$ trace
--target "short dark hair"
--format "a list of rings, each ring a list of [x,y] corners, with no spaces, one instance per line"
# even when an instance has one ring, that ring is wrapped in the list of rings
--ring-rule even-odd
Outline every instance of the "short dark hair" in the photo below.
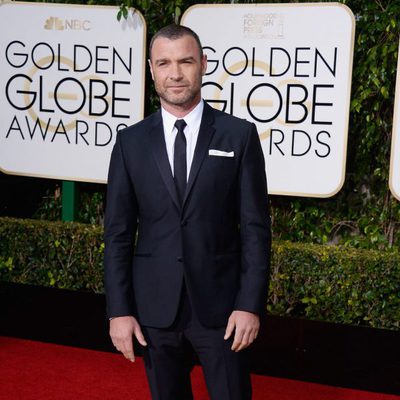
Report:
[[[171,24],[164,27],[159,30],[159,31],[155,33],[151,40],[149,47],[149,57],[151,60],[151,54],[153,45],[156,39],[160,37],[166,38],[171,40],[175,40],[180,38],[186,35],[193,37],[198,45],[199,49],[200,58],[204,57],[203,56],[203,51],[202,47],[201,42],[198,35],[191,29],[187,27],[182,25]]]

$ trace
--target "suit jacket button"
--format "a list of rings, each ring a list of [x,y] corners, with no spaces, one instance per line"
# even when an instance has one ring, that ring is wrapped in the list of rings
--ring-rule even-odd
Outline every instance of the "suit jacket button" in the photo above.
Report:
[[[178,257],[177,260],[179,262],[183,262],[183,258],[182,257]]]
[[[185,227],[187,225],[187,221],[186,220],[182,220],[184,221],[181,221],[181,227]]]

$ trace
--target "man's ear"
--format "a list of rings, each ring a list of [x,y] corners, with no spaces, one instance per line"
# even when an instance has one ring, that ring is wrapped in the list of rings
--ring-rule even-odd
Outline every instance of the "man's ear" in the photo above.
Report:
[[[202,72],[201,70],[202,73],[202,76],[204,76],[207,70],[207,57],[204,53],[201,61]]]
[[[151,61],[152,60],[148,59],[148,63],[150,71],[152,78],[153,82],[154,80],[154,76],[152,66]]]

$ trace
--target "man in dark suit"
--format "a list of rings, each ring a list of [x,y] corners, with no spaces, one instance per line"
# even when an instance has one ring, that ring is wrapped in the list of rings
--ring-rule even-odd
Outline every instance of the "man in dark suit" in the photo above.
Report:
[[[154,36],[150,45],[150,69],[161,104],[161,110],[119,133],[110,161],[105,228],[105,275],[108,315],[110,319],[110,335],[115,346],[127,359],[134,361],[132,339],[133,335],[144,348],[145,364],[153,399],[180,400],[192,399],[189,367],[185,353],[189,343],[197,354],[202,365],[211,400],[251,399],[250,376],[245,364],[243,350],[256,339],[259,328],[259,316],[266,302],[270,248],[270,230],[264,160],[256,128],[253,124],[213,109],[201,99],[201,86],[207,63],[198,37],[190,28],[170,24]]]

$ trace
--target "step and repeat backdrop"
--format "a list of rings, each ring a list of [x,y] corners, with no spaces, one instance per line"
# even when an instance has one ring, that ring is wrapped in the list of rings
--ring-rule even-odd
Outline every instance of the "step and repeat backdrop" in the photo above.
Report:
[[[209,65],[204,83],[203,97],[222,110],[254,122],[257,126],[267,163],[269,193],[301,196],[328,197],[339,191],[344,181],[355,24],[353,14],[347,7],[334,3],[317,4],[198,5],[188,9],[182,19],[182,24],[190,27],[199,34],[207,56]]]
[[[0,68],[0,169],[6,173],[91,182],[106,182],[110,154],[118,130],[142,119],[143,114],[145,75],[145,45],[146,27],[143,17],[137,12],[130,14],[127,20],[117,22],[118,7],[108,7],[22,3],[7,3],[0,6],[0,50],[2,62]]]
[[[195,5],[184,12],[181,23],[198,32],[208,59],[208,68],[203,83],[203,98],[214,107],[254,122],[257,126],[266,160],[270,194],[316,197],[331,197],[341,189],[345,175],[355,22],[354,16],[349,8],[337,3],[292,4]],[[0,6],[0,50],[3,61],[0,66],[0,169],[6,173],[69,180],[106,183],[110,155],[118,130],[141,120],[144,116],[146,52],[146,24],[140,12],[131,9],[127,19],[117,20],[118,7],[108,7],[31,3],[5,3]],[[393,134],[390,185],[393,194],[400,199],[400,110],[400,100],[396,99]]]
[[[392,194],[400,201],[400,39],[399,41],[399,47],[397,69],[397,77],[396,82],[394,114],[393,121],[392,140],[391,155],[390,172],[389,183]]]

